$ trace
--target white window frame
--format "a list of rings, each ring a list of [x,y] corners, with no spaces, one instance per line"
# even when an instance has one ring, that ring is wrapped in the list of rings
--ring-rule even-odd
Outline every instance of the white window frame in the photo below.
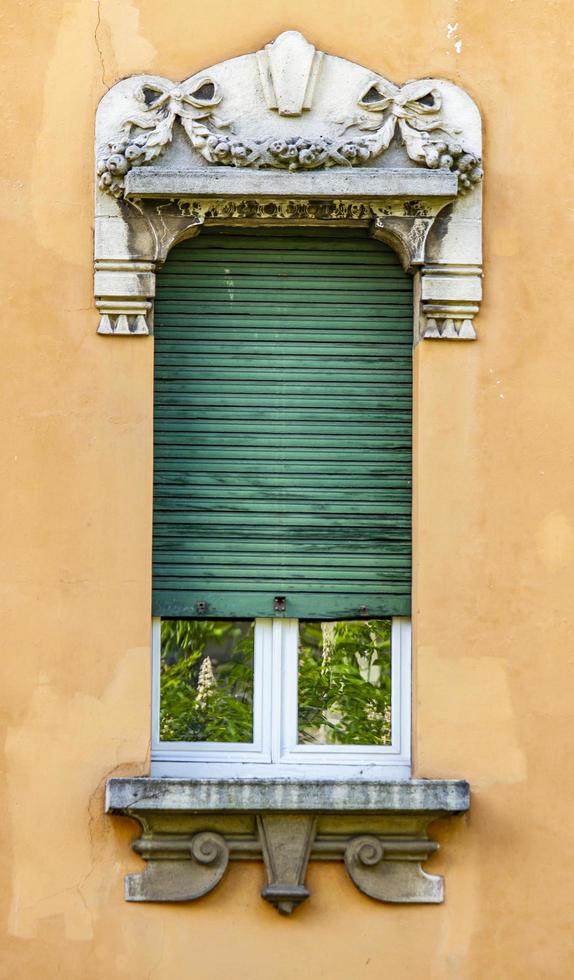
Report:
[[[387,746],[323,745],[297,744],[297,683],[298,619],[256,619],[254,634],[254,738],[252,743],[161,742],[159,738],[159,708],[161,636],[159,618],[153,620],[152,631],[153,685],[151,775],[157,777],[219,778],[236,777],[338,779],[358,778],[409,779],[411,775],[411,628],[409,619],[395,616],[392,621],[391,664],[391,744]]]

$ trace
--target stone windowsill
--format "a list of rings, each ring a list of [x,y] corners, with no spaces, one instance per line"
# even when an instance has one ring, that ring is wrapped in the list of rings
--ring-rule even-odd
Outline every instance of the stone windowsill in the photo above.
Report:
[[[421,865],[439,846],[427,836],[427,826],[434,820],[467,812],[469,805],[469,785],[463,780],[357,781],[302,781],[290,779],[170,779],[118,777],[108,780],[106,795],[106,813],[130,817],[140,824],[143,834],[132,846],[146,862],[145,872],[126,876],[126,899],[132,901],[190,901],[203,895],[219,884],[230,860],[264,860],[268,882],[261,895],[286,914],[309,896],[304,880],[308,860],[342,860],[351,879],[363,893],[381,901],[437,903],[443,900],[443,878],[423,872]]]

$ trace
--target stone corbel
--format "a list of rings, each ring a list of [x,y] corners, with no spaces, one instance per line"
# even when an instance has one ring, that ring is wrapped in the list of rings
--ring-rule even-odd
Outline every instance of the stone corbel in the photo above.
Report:
[[[150,333],[153,302],[155,291],[155,262],[127,258],[125,259],[100,259],[95,261],[95,288],[96,306],[100,314],[98,333],[106,335],[145,336]]]
[[[420,283],[421,316],[420,333],[421,339],[446,339],[475,340],[477,335],[472,320],[479,310],[482,297],[481,267],[477,265],[429,264],[423,265]]]
[[[227,868],[229,857],[229,848],[224,837],[220,834],[209,831],[197,833],[187,837],[176,835],[167,838],[149,831],[133,844],[133,848],[146,862],[145,873],[127,875],[125,881],[125,896],[127,901],[142,902],[147,901],[178,902],[195,900],[210,892],[221,880]]]
[[[442,876],[428,874],[421,867],[421,863],[428,859],[438,848],[438,843],[427,839],[383,839],[374,835],[362,835],[351,839],[345,850],[344,860],[347,872],[358,889],[366,895],[379,901],[405,903],[411,902],[426,903],[441,903],[445,894]]]
[[[144,873],[126,875],[125,897],[128,902],[188,902],[202,897],[222,882],[230,860],[262,860],[268,879],[260,894],[282,914],[288,915],[310,896],[305,880],[308,860],[343,862],[350,879],[362,893],[377,901],[393,903],[441,903],[444,897],[443,878],[424,871],[421,866],[439,847],[428,835],[426,827],[436,819],[465,812],[469,806],[469,787],[464,781],[414,780],[407,782],[309,782],[235,779],[231,781],[136,778],[112,778],[107,784],[106,811],[136,819],[143,833],[131,846],[147,862]]]
[[[432,214],[423,216],[401,215],[386,215],[376,218],[371,227],[370,232],[372,238],[385,242],[396,251],[405,271],[413,272],[424,263],[426,243],[428,235],[436,216],[436,208]]]

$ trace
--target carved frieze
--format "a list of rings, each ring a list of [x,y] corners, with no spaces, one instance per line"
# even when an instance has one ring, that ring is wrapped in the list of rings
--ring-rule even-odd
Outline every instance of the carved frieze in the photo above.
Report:
[[[375,200],[338,199],[274,198],[239,197],[235,198],[174,198],[157,206],[155,211],[162,217],[189,217],[201,223],[207,220],[225,221],[229,219],[284,220],[318,220],[369,221],[393,216],[397,218],[434,218],[437,209],[423,200],[404,201],[400,200],[388,202]]]

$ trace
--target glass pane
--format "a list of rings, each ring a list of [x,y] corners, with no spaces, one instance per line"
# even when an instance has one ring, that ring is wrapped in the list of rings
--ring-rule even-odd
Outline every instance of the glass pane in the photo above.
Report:
[[[325,745],[391,745],[391,619],[352,622],[300,622],[298,662],[298,743]]]
[[[166,741],[253,742],[254,626],[252,621],[219,621],[172,619],[162,619],[161,624],[160,696],[160,740]]]

